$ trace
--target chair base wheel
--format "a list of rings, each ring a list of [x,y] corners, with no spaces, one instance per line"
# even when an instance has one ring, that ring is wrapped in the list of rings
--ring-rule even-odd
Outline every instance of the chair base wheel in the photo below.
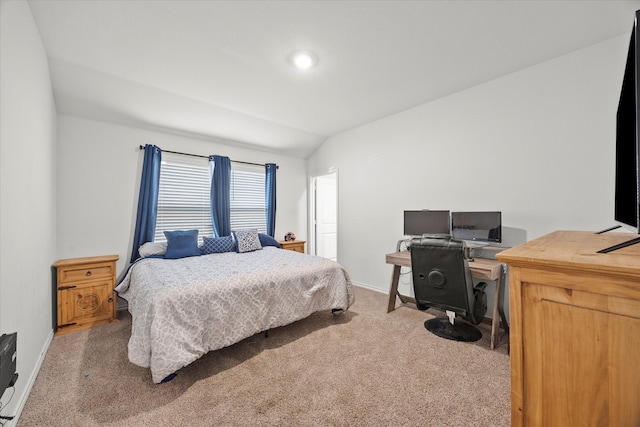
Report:
[[[447,318],[435,318],[426,321],[424,325],[426,329],[437,336],[451,340],[466,342],[474,342],[479,340],[482,338],[482,334],[480,330],[474,326],[467,323],[455,322],[455,325],[452,325]]]
[[[416,302],[416,306],[419,310],[424,311],[428,309],[429,307],[429,305],[421,303],[417,301]]]

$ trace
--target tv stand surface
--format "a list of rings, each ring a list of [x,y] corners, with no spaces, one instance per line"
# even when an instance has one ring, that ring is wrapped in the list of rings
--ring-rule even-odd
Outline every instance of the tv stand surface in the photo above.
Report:
[[[607,253],[615,251],[624,248],[635,245],[640,243],[640,237],[637,237],[624,242],[613,245],[608,247],[604,249],[599,250],[598,253]]]
[[[640,236],[635,238],[634,238],[627,241],[610,246],[605,248],[598,251],[598,253],[608,253],[627,247],[640,243]],[[614,230],[618,229],[622,227],[621,225],[616,225],[597,232],[594,234],[603,234],[608,232]]]

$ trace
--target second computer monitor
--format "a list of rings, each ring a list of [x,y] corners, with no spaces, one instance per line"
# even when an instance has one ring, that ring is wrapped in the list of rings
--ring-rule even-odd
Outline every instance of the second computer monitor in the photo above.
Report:
[[[477,242],[496,243],[502,243],[502,237],[501,212],[497,211],[487,211],[483,212],[451,212],[451,231],[453,239]]]

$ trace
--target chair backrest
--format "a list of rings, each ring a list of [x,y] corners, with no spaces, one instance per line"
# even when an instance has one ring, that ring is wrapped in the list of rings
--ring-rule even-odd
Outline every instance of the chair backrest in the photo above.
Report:
[[[465,257],[463,242],[448,237],[444,238],[433,238],[423,237],[412,239],[410,244],[412,267],[413,283],[415,296],[418,307],[434,307],[455,312],[460,315],[467,317],[471,323],[476,324],[483,319],[477,319],[474,310],[474,287],[469,268],[468,261]]]

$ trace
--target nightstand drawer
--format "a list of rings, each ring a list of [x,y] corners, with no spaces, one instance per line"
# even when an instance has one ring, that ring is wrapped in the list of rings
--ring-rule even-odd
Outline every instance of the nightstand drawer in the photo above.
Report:
[[[71,282],[85,281],[104,278],[109,278],[113,277],[115,273],[111,265],[98,264],[96,265],[85,265],[73,268],[72,267],[62,268],[58,270],[58,284],[61,285]]]
[[[280,244],[282,249],[289,250],[301,253],[305,253],[305,241],[303,240],[296,240],[294,241],[279,241]]]

